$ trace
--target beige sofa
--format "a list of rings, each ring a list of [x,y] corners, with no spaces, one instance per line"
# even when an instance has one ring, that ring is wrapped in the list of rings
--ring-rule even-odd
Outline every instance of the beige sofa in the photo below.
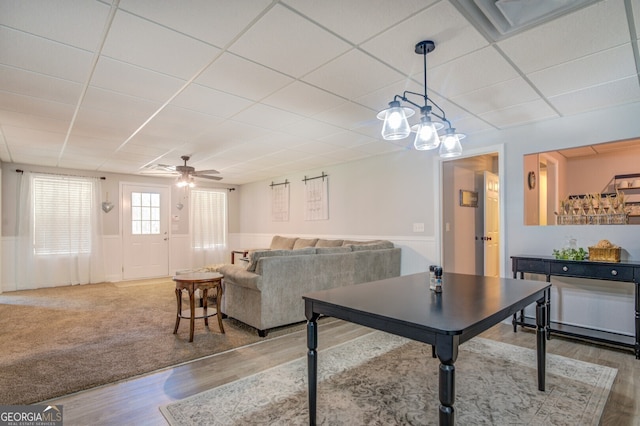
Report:
[[[224,274],[224,291],[222,303],[222,311],[226,316],[236,319],[257,329],[261,336],[265,336],[268,329],[298,322],[305,321],[303,295],[310,292],[393,277],[400,275],[401,250],[388,241],[360,241],[290,238],[274,236],[270,248],[250,251],[247,265],[224,265],[216,269]]]

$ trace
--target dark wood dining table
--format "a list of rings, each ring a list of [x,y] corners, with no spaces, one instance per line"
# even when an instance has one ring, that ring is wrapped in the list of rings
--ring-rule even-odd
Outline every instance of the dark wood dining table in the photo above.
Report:
[[[444,273],[441,294],[429,290],[429,273],[419,273],[366,283],[310,293],[303,296],[307,321],[309,424],[316,425],[318,341],[317,319],[322,315],[337,318],[432,345],[439,360],[439,424],[444,425],[454,425],[455,375],[455,363],[460,345],[530,305],[536,303],[536,343],[538,390],[545,391],[546,341],[546,309],[550,283],[544,282],[448,273]]]

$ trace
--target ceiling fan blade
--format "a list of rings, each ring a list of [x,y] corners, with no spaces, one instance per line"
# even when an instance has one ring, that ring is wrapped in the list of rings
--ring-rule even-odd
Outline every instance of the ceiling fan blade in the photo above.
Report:
[[[193,174],[197,176],[198,175],[215,174],[219,174],[220,172],[216,170],[211,169],[209,170],[198,170],[193,173]]]
[[[197,177],[198,178],[202,178],[207,179],[214,180],[218,181],[223,179],[222,177],[218,176],[212,176],[195,174],[193,176]]]

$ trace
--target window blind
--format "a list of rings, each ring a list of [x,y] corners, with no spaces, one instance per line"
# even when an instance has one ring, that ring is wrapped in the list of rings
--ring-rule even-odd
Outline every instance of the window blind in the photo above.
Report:
[[[35,175],[32,181],[32,186],[34,253],[38,255],[72,254],[91,253],[91,219],[94,184],[92,180],[74,177],[54,176],[41,176]]]

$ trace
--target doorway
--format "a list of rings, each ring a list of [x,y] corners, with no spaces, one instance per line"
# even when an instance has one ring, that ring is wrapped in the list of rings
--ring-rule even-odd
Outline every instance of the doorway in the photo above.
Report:
[[[168,227],[169,221],[170,189],[165,186],[140,185],[123,183],[121,187],[122,200],[122,226],[123,280],[130,280],[168,276],[169,271],[169,240]]]
[[[441,198],[442,202],[441,219],[441,252],[442,264],[446,271],[467,274],[491,276],[500,276],[503,270],[501,258],[504,251],[501,241],[501,210],[502,202],[500,198],[500,152],[488,152],[480,154],[443,162],[441,164]],[[467,199],[463,202],[463,192]],[[469,203],[469,197],[475,202]]]

